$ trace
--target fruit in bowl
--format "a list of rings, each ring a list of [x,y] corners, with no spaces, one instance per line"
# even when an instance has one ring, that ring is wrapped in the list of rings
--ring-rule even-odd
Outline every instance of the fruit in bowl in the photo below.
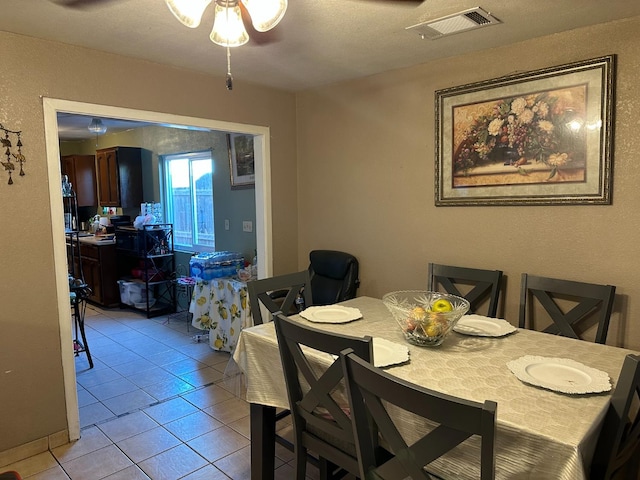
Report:
[[[461,297],[445,293],[422,290],[407,290],[386,293],[381,300],[390,312],[402,330],[406,340],[412,344],[420,346],[437,346],[441,344],[460,318],[470,309],[469,301]]]

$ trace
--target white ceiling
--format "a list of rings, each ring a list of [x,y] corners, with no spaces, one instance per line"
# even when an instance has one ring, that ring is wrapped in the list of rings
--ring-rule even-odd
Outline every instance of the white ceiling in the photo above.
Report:
[[[422,2],[379,0],[290,0],[286,16],[275,29],[259,37],[255,35],[250,43],[230,51],[234,83],[251,82],[290,91],[297,91],[427,62],[436,59],[493,47],[589,25],[640,15],[640,1],[632,0],[427,0]],[[220,88],[225,88],[226,50],[212,43],[208,38],[213,21],[213,6],[208,7],[200,27],[191,30],[176,20],[162,0],[2,0],[0,30],[57,41],[199,71],[220,77]],[[423,40],[416,34],[405,31],[405,27],[465,10],[479,5],[503,23],[434,40]]]
[[[93,138],[95,134],[89,131],[88,127],[94,116],[88,116],[59,112],[57,116],[58,120],[58,135],[59,139],[69,141]],[[107,133],[115,133],[153,124],[126,120],[101,117],[94,117],[100,119],[107,129]]]

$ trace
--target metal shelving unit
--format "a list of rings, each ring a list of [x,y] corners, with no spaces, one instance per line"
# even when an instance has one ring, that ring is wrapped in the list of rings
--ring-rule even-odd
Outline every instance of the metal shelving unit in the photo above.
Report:
[[[173,224],[152,224],[144,225],[142,231],[131,227],[116,227],[116,247],[122,271],[130,271],[136,262],[142,271],[142,279],[135,280],[142,285],[146,294],[143,302],[136,302],[135,307],[144,310],[149,318],[168,313],[174,313],[176,308],[176,300],[174,279],[175,275],[175,264],[173,234]]]

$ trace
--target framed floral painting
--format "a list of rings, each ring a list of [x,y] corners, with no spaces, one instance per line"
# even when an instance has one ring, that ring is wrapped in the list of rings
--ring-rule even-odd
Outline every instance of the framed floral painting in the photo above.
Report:
[[[243,188],[250,187],[255,185],[255,172],[253,135],[243,134],[228,134],[228,145],[230,166],[231,184],[231,188]]]
[[[612,184],[612,125],[615,55],[435,91],[436,125],[435,202],[437,206],[500,205],[610,204]]]

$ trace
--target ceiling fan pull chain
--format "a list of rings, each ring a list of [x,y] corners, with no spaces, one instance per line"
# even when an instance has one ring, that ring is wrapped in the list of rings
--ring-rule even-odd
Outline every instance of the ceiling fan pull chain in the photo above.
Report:
[[[226,87],[229,91],[233,89],[233,78],[231,72],[231,57],[230,48],[227,44],[227,68],[226,83]]]
[[[226,86],[227,90],[233,90],[233,78],[231,72],[231,63],[230,42],[230,38],[229,40],[230,32],[228,31],[226,32],[227,42],[226,48],[227,50],[227,65]],[[226,0],[226,9],[225,13],[227,21],[227,29],[229,24],[229,0]]]

